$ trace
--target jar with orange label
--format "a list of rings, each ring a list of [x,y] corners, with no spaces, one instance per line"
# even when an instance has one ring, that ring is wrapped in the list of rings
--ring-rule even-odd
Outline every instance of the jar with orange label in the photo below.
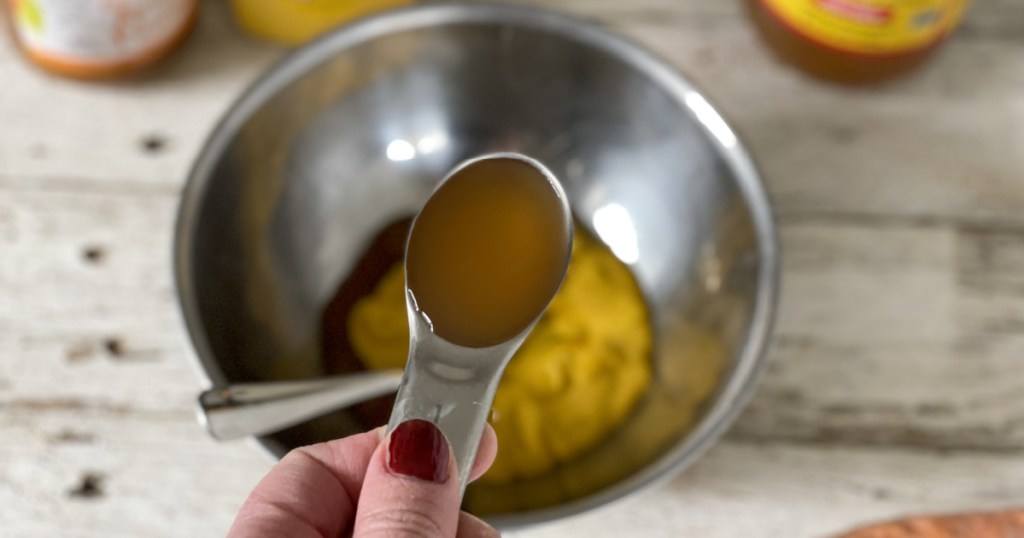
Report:
[[[784,60],[818,77],[842,83],[861,84],[885,81],[909,71],[921,64],[950,34],[960,22],[970,0],[747,0],[754,20],[765,39]]]
[[[158,60],[183,40],[194,22],[200,0],[6,0],[16,40],[29,59],[44,68],[60,74],[82,78],[95,78],[129,73]]]

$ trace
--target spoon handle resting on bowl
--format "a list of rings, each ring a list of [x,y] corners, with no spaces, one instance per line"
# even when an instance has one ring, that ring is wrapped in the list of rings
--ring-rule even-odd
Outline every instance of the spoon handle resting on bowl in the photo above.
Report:
[[[323,379],[292,381],[246,383],[210,388],[199,395],[200,419],[213,437],[219,440],[231,440],[253,435],[261,435],[283,429],[328,412],[377,397],[395,392],[401,382],[402,370],[383,370],[365,372]]]

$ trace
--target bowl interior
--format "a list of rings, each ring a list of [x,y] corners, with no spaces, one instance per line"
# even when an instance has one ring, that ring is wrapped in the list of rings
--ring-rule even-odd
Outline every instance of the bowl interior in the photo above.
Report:
[[[446,171],[463,159],[485,152],[513,150],[541,160],[563,181],[579,224],[589,228],[632,268],[650,306],[655,333],[654,384],[626,425],[599,449],[541,479],[507,486],[473,487],[466,496],[469,506],[512,524],[546,519],[621,495],[690,457],[718,431],[724,416],[708,417],[709,410],[729,407],[752,375],[751,356],[751,327],[763,298],[766,231],[758,227],[749,184],[758,182],[748,161],[735,155],[736,139],[703,98],[679,79],[667,82],[656,61],[596,28],[548,14],[505,9],[454,11],[448,8],[389,15],[340,31],[296,53],[256,85],[229,113],[201,155],[186,193],[178,242],[178,277],[185,313],[205,371],[214,382],[316,377],[326,373],[321,358],[321,312],[374,234],[390,222],[414,212]],[[278,456],[292,447],[344,435],[364,427],[345,409],[260,440]]]

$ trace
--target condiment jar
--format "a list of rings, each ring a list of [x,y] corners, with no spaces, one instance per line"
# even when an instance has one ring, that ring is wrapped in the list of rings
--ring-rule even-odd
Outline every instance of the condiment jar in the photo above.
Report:
[[[928,58],[959,24],[970,0],[747,0],[753,18],[766,42],[786,61],[817,77],[841,83],[862,84],[884,81],[912,70]]]
[[[83,78],[94,78],[131,73],[163,57],[185,38],[195,19],[200,0],[6,0],[16,40],[28,58],[43,68],[64,75]]]
[[[359,17],[390,8],[411,4],[413,0],[230,0],[239,25],[249,34],[260,39],[287,45],[297,45],[305,42],[334,27]]]

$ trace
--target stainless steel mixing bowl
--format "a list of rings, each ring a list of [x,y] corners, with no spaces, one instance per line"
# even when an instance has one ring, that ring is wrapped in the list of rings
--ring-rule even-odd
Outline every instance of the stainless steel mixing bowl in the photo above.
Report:
[[[471,488],[466,502],[504,528],[559,518],[607,503],[670,476],[691,462],[722,434],[752,392],[771,328],[777,293],[778,255],[769,203],[753,163],[735,133],[703,95],[673,69],[638,46],[595,25],[545,11],[506,6],[434,5],[388,13],[344,27],[290,55],[253,85],[225,115],[205,145],[190,175],[180,208],[174,256],[178,295],[201,369],[212,383],[321,376],[320,313],[373,235],[385,224],[416,210],[445,171],[464,158],[491,151],[512,150],[540,159],[565,183],[578,224],[591,230],[632,268],[650,306],[655,337],[654,383],[624,427],[590,454],[539,479],[509,485]],[[258,440],[277,457],[296,445],[344,435],[363,427],[350,411],[344,410]]]

